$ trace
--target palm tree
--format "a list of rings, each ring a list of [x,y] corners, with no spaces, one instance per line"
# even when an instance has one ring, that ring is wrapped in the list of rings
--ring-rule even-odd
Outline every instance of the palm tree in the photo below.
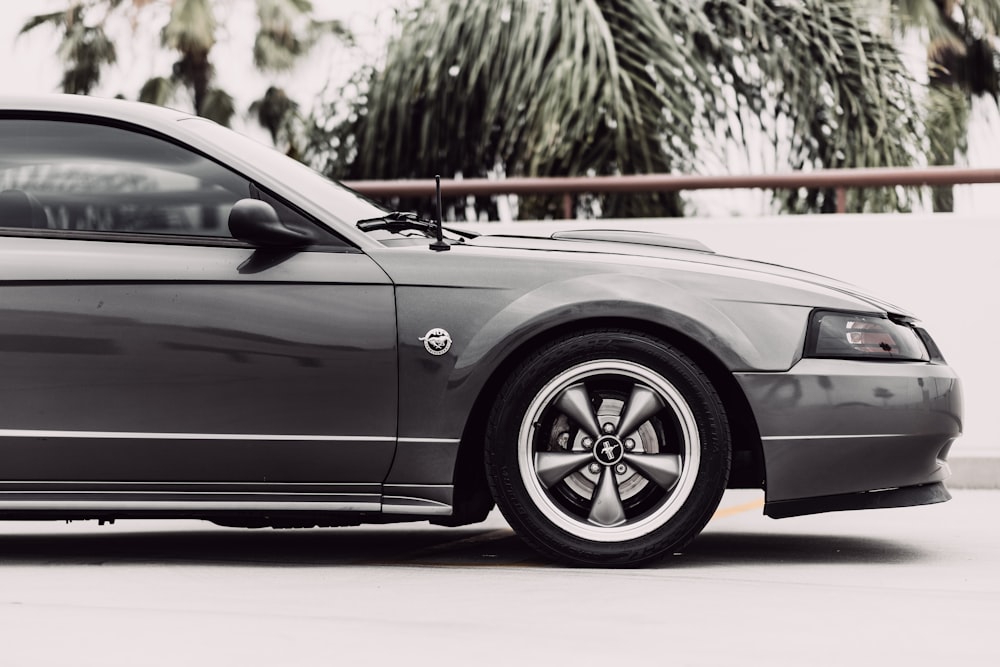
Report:
[[[162,30],[161,37],[163,46],[178,53],[179,58],[173,65],[170,76],[155,77],[146,82],[140,90],[139,100],[162,105],[169,103],[177,94],[179,89],[184,89],[188,93],[195,113],[225,125],[229,124],[235,111],[232,98],[226,91],[212,85],[214,77],[214,68],[211,63],[210,52],[216,41],[217,24],[211,0],[173,0],[169,20]]]
[[[401,12],[396,36],[390,40],[383,62],[368,68],[351,85],[363,91],[333,133],[325,168],[333,176],[348,178],[410,178],[442,173],[469,176],[527,176],[688,172],[704,168],[707,153],[736,139],[753,151],[751,137],[763,133],[778,163],[797,168],[910,165],[917,154],[918,123],[912,116],[910,81],[893,45],[872,29],[857,0],[760,1],[716,0],[696,4],[681,0],[508,0],[504,2],[426,0],[416,9]],[[675,196],[596,197],[595,208],[605,215],[661,215],[681,211]],[[853,210],[905,207],[906,192],[881,190],[851,196]],[[832,192],[811,192],[786,195],[783,205],[794,210],[820,210],[833,204]]]
[[[23,34],[43,25],[53,26],[63,33],[58,52],[59,57],[65,64],[61,87],[63,93],[76,94],[88,94],[100,82],[102,67],[116,63],[116,52],[114,44],[105,33],[103,20],[91,24],[85,20],[88,16],[91,6],[81,2],[71,2],[64,10],[33,16],[22,27],[19,34]],[[121,0],[108,2],[108,9],[116,7]]]
[[[219,25],[216,18],[217,0],[70,0],[66,10],[33,17],[21,29],[22,34],[44,24],[54,26],[64,34],[60,55],[67,64],[67,77],[73,85],[64,85],[64,92],[87,94],[96,85],[103,65],[114,63],[114,48],[105,35],[105,26],[109,17],[117,10],[128,7],[135,18],[151,5],[167,3],[170,7],[169,17],[161,32],[162,46],[177,53],[178,57],[169,74],[150,78],[139,91],[139,100],[162,105],[172,103],[184,92],[195,113],[228,125],[235,112],[232,96],[216,84],[211,52],[216,43]],[[339,21],[318,21],[312,18],[312,3],[308,0],[254,0],[258,18],[258,29],[253,50],[254,65],[262,72],[277,72],[289,70],[324,35],[333,34],[347,43],[351,35]],[[110,57],[98,58],[90,54],[97,49],[73,50],[68,46],[82,42],[77,33],[91,34],[103,38],[110,48]],[[86,43],[100,43],[96,36]],[[266,97],[258,102],[265,105]]]
[[[308,120],[300,113],[298,104],[288,96],[283,89],[271,85],[262,97],[250,105],[249,111],[256,118],[259,125],[268,131],[274,145],[284,147],[286,154],[301,161],[306,161],[300,136]]]
[[[992,42],[1000,31],[1000,0],[893,0],[894,17],[901,28],[917,28],[925,31],[928,37],[927,55],[929,84],[927,94],[926,124],[928,137],[927,160],[931,165],[953,165],[957,156],[967,153],[968,117],[972,97],[991,96],[996,103],[1000,94],[1000,55]],[[953,187],[932,188],[932,203],[935,211],[953,211]]]

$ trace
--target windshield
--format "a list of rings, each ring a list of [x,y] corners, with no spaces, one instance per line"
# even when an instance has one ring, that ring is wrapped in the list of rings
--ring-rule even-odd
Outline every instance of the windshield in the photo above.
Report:
[[[329,179],[305,165],[272,148],[206,119],[194,117],[178,121],[185,124],[185,129],[190,130],[216,147],[239,161],[249,163],[316,205],[326,213],[344,223],[352,226],[357,220],[375,218],[385,215],[387,211],[361,195]]]

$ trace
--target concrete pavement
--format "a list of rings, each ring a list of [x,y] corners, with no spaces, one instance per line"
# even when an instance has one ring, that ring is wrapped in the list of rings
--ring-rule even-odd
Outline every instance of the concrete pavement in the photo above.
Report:
[[[995,528],[1000,492],[956,490],[954,501],[932,506],[821,515],[774,521],[760,515],[760,492],[729,492],[718,516],[688,548],[654,568],[614,571],[562,568],[543,561],[526,547],[496,512],[482,525],[451,530],[422,524],[300,531],[226,529],[198,522],[120,522],[113,524],[0,523],[0,630],[5,664],[41,666],[196,665],[415,665],[419,666],[608,665],[639,660],[653,664],[807,666],[883,664],[989,666],[1000,664],[1000,644],[994,640],[1000,594],[1000,534]]]

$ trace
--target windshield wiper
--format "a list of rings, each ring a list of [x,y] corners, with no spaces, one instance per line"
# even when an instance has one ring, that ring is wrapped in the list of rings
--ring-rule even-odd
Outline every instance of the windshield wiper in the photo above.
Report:
[[[365,232],[377,230],[387,230],[393,233],[408,230],[414,230],[422,232],[429,237],[434,237],[436,229],[436,223],[421,219],[415,212],[394,211],[383,217],[359,220],[356,224],[357,228]],[[460,237],[457,242],[463,243],[467,239],[479,237],[479,233],[448,227],[444,227],[445,231]]]
[[[423,220],[414,212],[393,211],[382,217],[361,220],[356,223],[357,228],[365,232],[377,230],[387,230],[393,233],[409,230],[414,230],[422,232],[429,237],[434,235],[436,227],[435,223]]]

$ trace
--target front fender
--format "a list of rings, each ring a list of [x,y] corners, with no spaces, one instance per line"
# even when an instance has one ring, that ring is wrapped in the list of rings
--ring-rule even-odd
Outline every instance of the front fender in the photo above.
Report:
[[[517,298],[487,321],[464,349],[455,364],[452,381],[464,384],[467,373],[475,375],[485,370],[491,373],[498,363],[530,340],[553,328],[590,320],[616,318],[645,321],[680,332],[710,349],[730,368],[761,367],[762,355],[739,327],[713,304],[669,283],[640,276],[621,274],[601,274],[582,276],[543,285]]]
[[[412,307],[406,293],[410,288],[400,288],[399,302],[400,354],[400,436],[459,438],[478,395],[499,366],[535,339],[555,328],[576,324],[583,329],[588,321],[615,319],[647,322],[656,327],[668,328],[690,338],[715,354],[730,370],[782,370],[791,367],[801,346],[807,309],[797,306],[721,302],[704,298],[689,289],[647,276],[624,274],[594,274],[550,282],[520,294],[506,290],[419,288],[424,291]],[[449,355],[437,357],[427,354],[419,340],[434,325],[448,329],[454,341]],[[438,302],[450,307],[430,309],[446,315],[429,320],[427,305]],[[427,289],[442,293],[428,297]]]

